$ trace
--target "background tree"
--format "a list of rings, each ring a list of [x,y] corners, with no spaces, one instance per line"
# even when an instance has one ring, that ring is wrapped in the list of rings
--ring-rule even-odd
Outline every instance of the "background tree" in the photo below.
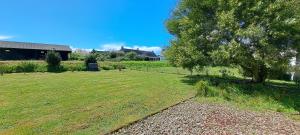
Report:
[[[172,16],[167,22],[167,27],[170,33],[176,37],[171,41],[171,46],[166,51],[166,57],[175,65],[190,69],[200,68],[209,65],[227,65],[232,64],[240,66],[246,74],[250,75],[255,82],[264,82],[272,70],[289,64],[291,57],[295,56],[292,50],[299,45],[296,36],[299,35],[299,13],[297,10],[300,5],[298,0],[265,0],[263,1],[251,0],[181,0],[178,6],[174,11]]]
[[[125,54],[124,59],[125,60],[137,60],[138,58],[138,56],[136,52],[129,52]]]

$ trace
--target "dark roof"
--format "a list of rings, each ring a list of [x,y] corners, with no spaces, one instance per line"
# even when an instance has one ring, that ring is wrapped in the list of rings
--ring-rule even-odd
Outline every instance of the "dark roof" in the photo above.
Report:
[[[126,53],[133,52],[134,52],[141,56],[146,57],[159,57],[152,51],[145,51],[137,49],[138,50],[132,49],[127,49],[123,47],[122,47],[120,51],[122,51]]]
[[[25,49],[42,50],[51,50],[62,51],[66,51],[70,52],[72,51],[70,47],[66,45],[61,45],[45,44],[37,43],[21,42],[4,41],[0,41],[0,48],[6,48],[21,49]]]

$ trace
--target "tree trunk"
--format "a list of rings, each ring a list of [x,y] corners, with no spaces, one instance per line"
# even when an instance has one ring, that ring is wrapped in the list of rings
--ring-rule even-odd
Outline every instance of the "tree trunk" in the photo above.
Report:
[[[268,72],[266,66],[264,64],[260,64],[255,72],[254,71],[253,77],[253,81],[256,83],[264,83],[267,78],[268,74]]]

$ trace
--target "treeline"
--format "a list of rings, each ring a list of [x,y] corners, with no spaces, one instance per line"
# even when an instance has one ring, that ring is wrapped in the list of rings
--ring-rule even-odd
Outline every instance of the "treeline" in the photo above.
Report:
[[[132,52],[126,53],[122,51],[100,51],[92,50],[90,53],[90,54],[83,54],[76,52],[71,53],[69,59],[72,60],[84,60],[86,56],[87,55],[93,55],[95,56],[97,61],[148,61],[150,60],[146,57],[141,56],[136,53],[137,52]]]

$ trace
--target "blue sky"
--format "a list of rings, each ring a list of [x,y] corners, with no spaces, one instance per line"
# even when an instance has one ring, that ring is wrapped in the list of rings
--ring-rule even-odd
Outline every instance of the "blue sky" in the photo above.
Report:
[[[137,48],[159,52],[160,48],[169,44],[171,36],[167,31],[164,25],[164,23],[170,15],[172,10],[176,6],[177,0],[0,0],[0,14],[1,18],[0,25],[0,40],[33,42],[44,43],[65,44],[70,45],[74,48],[91,49],[116,49],[122,46]]]

